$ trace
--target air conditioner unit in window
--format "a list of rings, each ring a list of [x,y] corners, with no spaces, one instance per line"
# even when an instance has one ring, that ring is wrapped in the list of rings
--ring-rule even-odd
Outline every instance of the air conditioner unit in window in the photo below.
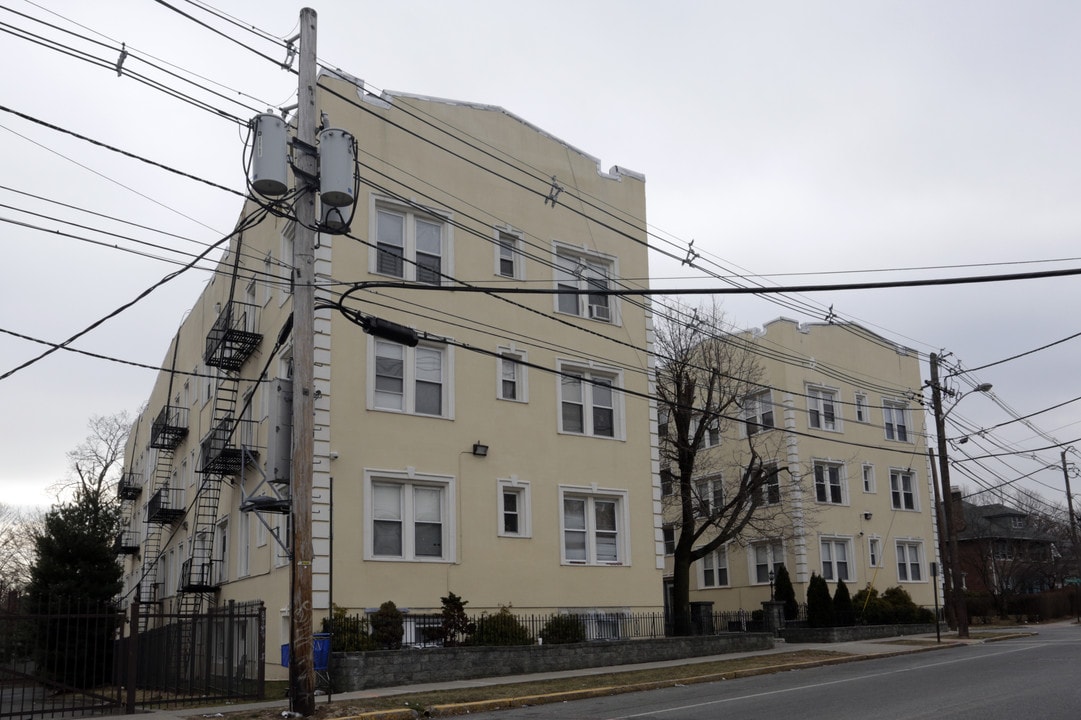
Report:
[[[589,307],[589,318],[599,320],[610,321],[610,308],[605,305],[595,305],[591,304]]]

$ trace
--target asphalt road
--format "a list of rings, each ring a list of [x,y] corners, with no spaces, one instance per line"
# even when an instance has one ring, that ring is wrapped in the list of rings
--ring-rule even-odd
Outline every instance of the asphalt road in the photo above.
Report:
[[[1081,627],[1072,624],[1041,628],[1038,636],[749,678],[490,713],[473,713],[472,720],[567,720],[684,720],[708,718],[736,718],[740,720],[915,720],[923,718],[938,720],[1077,720],[1081,714]]]

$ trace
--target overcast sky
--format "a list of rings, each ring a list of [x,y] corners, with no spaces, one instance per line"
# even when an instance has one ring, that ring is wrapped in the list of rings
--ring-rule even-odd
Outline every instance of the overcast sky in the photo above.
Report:
[[[616,164],[646,175],[649,224],[668,250],[694,243],[699,265],[714,273],[752,275],[762,284],[802,285],[1014,273],[1080,267],[1081,115],[1081,4],[1073,2],[698,2],[476,1],[376,3],[327,0],[317,4],[319,59],[384,89],[497,105],[598,158],[604,170]],[[207,12],[210,6],[280,38],[295,33],[300,5],[288,1],[170,1],[177,9],[224,32],[218,35],[160,3],[130,0],[10,2],[0,13],[0,149],[0,375],[48,348],[10,333],[61,342],[110,313],[177,268],[168,249],[195,252],[233,228],[241,198],[118,155],[18,116],[18,112],[241,191],[243,136],[236,123],[140,84],[129,73],[145,74],[240,118],[293,102],[296,78],[229,37],[282,61],[281,50]],[[1079,279],[1065,278],[944,287],[806,293],[804,313],[759,296],[724,299],[730,321],[743,328],[783,315],[802,321],[822,320],[828,310],[926,354],[944,350],[972,369],[1075,335]],[[154,371],[62,351],[0,380],[0,501],[47,505],[47,487],[65,474],[65,453],[84,439],[89,416],[137,410],[153,386]],[[949,416],[975,432],[1080,396],[1079,339],[974,373],[974,382],[993,382],[995,399],[974,395]],[[161,365],[174,330],[208,278],[205,272],[188,272],[72,344],[77,349],[153,366]],[[1081,403],[1070,403],[958,448],[976,454],[1052,446],[1081,438]],[[1063,480],[1056,448],[970,466],[991,486],[1035,472],[1017,484],[1062,503]],[[651,273],[655,286],[727,286],[722,281],[655,255]],[[11,34],[33,33],[116,62],[121,41],[130,49],[124,76]],[[220,84],[217,98],[147,66],[141,58]],[[62,224],[58,218],[108,230],[167,248],[154,248]],[[62,207],[59,202],[173,234],[168,236]],[[100,46],[15,13],[39,19],[104,44]],[[977,490],[976,484],[955,471],[954,481]]]

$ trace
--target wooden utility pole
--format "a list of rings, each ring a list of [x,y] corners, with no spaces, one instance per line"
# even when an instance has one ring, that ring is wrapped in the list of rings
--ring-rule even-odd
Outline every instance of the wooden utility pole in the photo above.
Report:
[[[939,382],[937,354],[930,354],[930,383],[932,391],[932,405],[936,428],[941,488],[942,486],[942,512],[947,536],[949,557],[948,561],[952,584],[949,600],[953,608],[959,638],[969,638],[969,627],[962,572],[960,567],[956,524],[953,515],[953,497],[950,482],[944,416],[942,405],[942,390]]]
[[[1064,476],[1068,509],[1068,515],[1070,530],[1071,541],[1073,546],[1073,551],[1076,555],[1078,542],[1070,480],[1069,470],[1066,458],[1067,453],[1070,448],[1066,448],[1061,453],[1061,464]]]
[[[293,444],[291,472],[293,537],[292,562],[290,693],[293,710],[306,717],[315,713],[315,686],[312,614],[312,503],[314,436],[314,254],[316,215],[316,194],[318,187],[318,158],[316,152],[316,125],[318,121],[316,51],[317,14],[313,9],[303,8],[300,12],[298,109],[296,141],[294,145],[295,177],[299,192],[295,206],[296,218],[293,254]]]

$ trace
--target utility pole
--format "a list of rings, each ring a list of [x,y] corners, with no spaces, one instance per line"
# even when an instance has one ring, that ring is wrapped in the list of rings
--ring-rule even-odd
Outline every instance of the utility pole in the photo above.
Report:
[[[1073,551],[1076,555],[1078,549],[1077,544],[1077,533],[1071,489],[1068,465],[1066,459],[1067,452],[1071,448],[1065,448],[1061,454],[1061,463],[1064,476],[1068,509],[1068,514]]]
[[[292,562],[290,693],[293,710],[305,717],[315,713],[315,686],[312,614],[312,501],[314,446],[314,263],[315,226],[317,221],[315,201],[318,184],[318,158],[316,154],[317,93],[316,50],[317,15],[312,8],[303,8],[300,13],[298,107],[296,136],[294,146],[294,173],[299,192],[295,206],[296,220],[293,253],[293,440],[291,472],[293,537]]]
[[[933,352],[930,356],[930,383],[932,391],[932,405],[936,429],[942,498],[942,511],[948,542],[949,556],[948,560],[952,583],[950,594],[950,601],[953,607],[959,638],[969,638],[967,609],[963,592],[963,577],[960,569],[957,535],[953,514],[952,489],[950,483],[944,416],[942,408],[942,389],[939,383],[938,366],[938,355]]]

